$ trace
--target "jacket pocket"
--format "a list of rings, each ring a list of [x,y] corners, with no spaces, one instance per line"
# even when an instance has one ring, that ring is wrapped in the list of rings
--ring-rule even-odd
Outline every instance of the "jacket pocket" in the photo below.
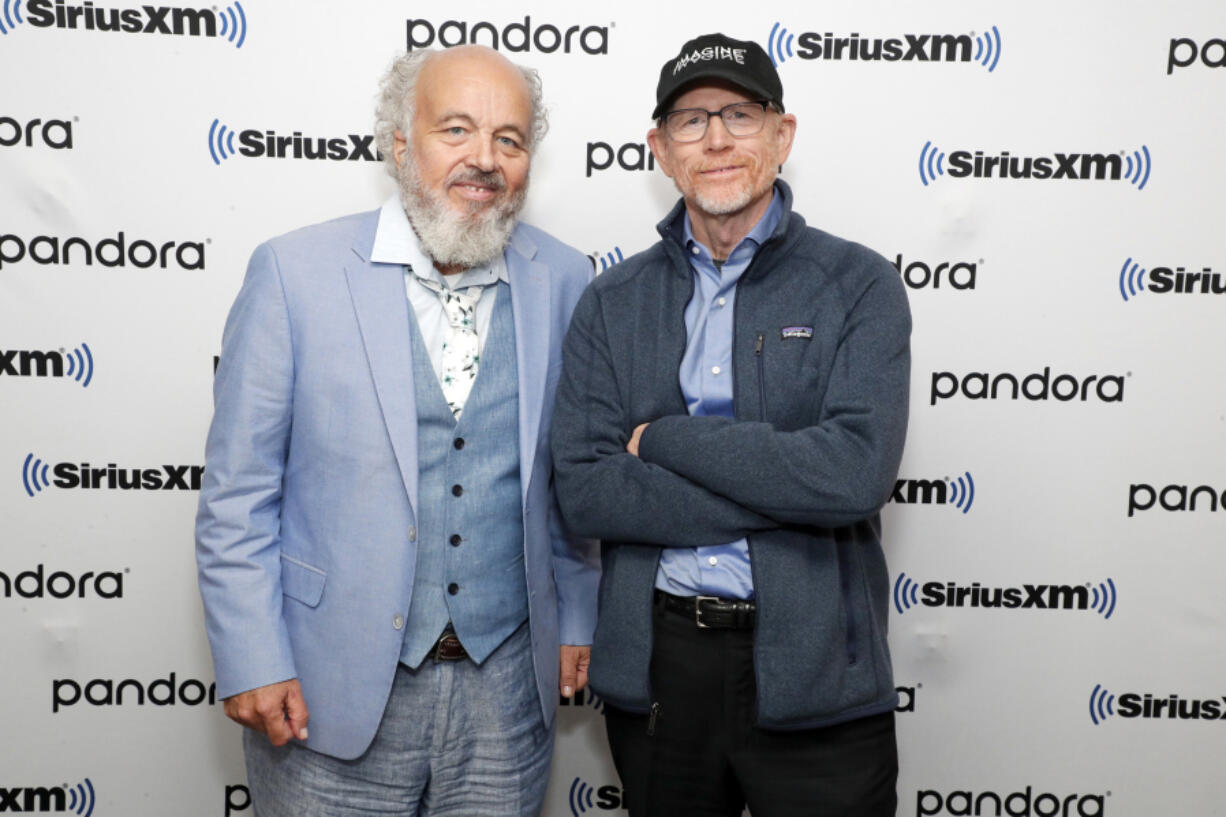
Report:
[[[281,584],[283,594],[313,608],[319,604],[323,594],[326,578],[326,572],[282,553],[281,558]]]

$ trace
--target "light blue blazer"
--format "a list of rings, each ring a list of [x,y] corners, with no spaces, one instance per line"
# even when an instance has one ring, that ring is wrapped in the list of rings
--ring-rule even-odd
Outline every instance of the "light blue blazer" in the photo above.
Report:
[[[274,239],[257,248],[227,322],[214,387],[215,413],[207,440],[206,467],[195,528],[199,578],[219,697],[298,677],[310,712],[309,748],[343,759],[360,756],[373,738],[393,682],[411,598],[416,558],[417,434],[408,309],[401,266],[369,261],[378,219],[378,210],[316,225]],[[598,553],[594,542],[565,536],[553,493],[549,430],[561,361],[560,346],[574,306],[593,271],[586,257],[535,228],[519,224],[505,253],[512,299],[518,371],[525,566],[536,680],[545,721],[551,724],[558,698],[559,643],[589,644],[595,624]]]

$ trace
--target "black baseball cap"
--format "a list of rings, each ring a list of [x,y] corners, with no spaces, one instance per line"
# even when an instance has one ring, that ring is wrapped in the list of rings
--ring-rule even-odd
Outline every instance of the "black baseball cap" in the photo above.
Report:
[[[669,59],[662,67],[656,93],[657,103],[651,117],[656,120],[665,113],[669,104],[685,87],[704,79],[721,79],[734,84],[760,99],[773,103],[783,110],[783,90],[780,78],[771,60],[764,50],[756,42],[736,40],[719,33],[700,36],[685,43],[676,57]]]

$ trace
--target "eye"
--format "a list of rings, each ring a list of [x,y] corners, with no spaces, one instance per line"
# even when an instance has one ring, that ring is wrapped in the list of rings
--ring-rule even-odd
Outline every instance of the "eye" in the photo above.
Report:
[[[521,147],[520,143],[515,138],[508,136],[499,136],[497,139],[498,143],[504,146],[517,149]]]
[[[465,129],[462,126],[454,125],[447,128],[447,134],[454,136],[460,136],[465,133]]]

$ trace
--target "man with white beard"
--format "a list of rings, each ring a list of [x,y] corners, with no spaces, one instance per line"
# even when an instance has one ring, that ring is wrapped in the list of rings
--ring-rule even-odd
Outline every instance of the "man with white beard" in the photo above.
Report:
[[[538,77],[483,46],[415,53],[397,59],[383,81],[375,138],[401,190],[378,211],[349,216],[278,237],[257,248],[225,328],[196,534],[199,575],[218,688],[228,716],[242,725],[252,802],[259,817],[438,813],[520,816],[539,813],[546,787],[557,697],[583,689],[595,616],[596,557],[593,543],[568,537],[556,509],[547,444],[563,334],[592,269],[585,256],[517,220],[527,188],[531,155],[546,131]]]

